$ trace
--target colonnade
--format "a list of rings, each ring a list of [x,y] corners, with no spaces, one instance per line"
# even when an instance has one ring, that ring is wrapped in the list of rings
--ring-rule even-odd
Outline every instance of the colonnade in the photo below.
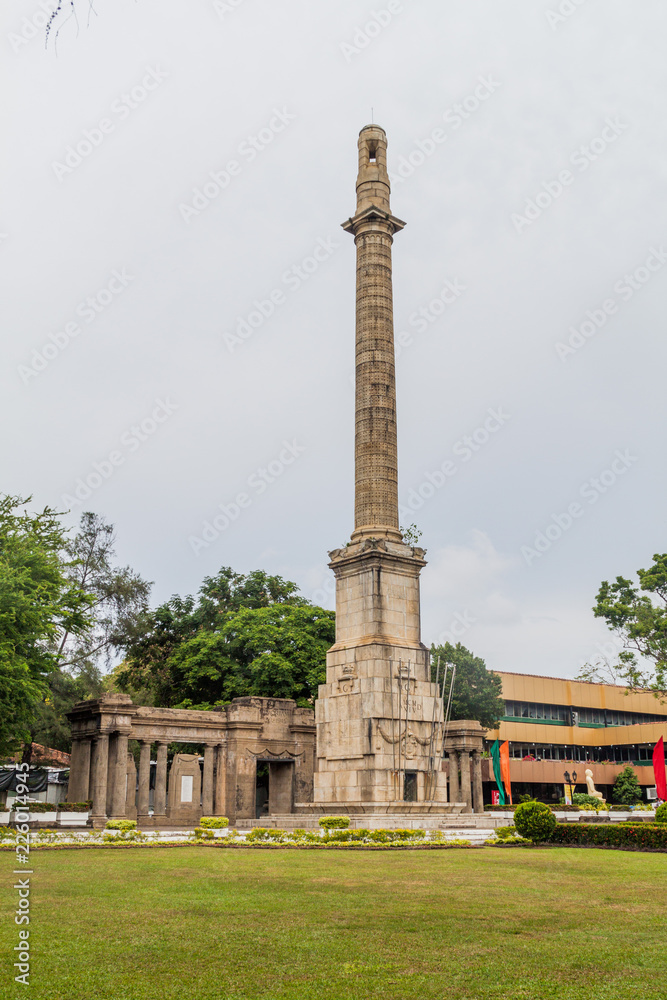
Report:
[[[72,801],[92,800],[92,818],[124,818],[135,806],[135,787],[128,782],[128,774],[135,774],[132,758],[128,764],[128,732],[120,730],[115,732],[102,732],[73,739],[68,797]],[[149,817],[151,754],[153,745],[157,746],[153,817],[167,817],[167,797],[168,777],[167,756],[168,742],[140,739],[136,808],[138,819]],[[205,744],[201,806],[202,815],[224,815],[226,794],[226,742],[222,741]],[[193,804],[195,809],[199,810],[199,802]]]
[[[484,812],[481,754],[480,750],[450,749],[448,753],[449,767],[449,802],[464,802],[466,806],[465,812],[480,813]]]

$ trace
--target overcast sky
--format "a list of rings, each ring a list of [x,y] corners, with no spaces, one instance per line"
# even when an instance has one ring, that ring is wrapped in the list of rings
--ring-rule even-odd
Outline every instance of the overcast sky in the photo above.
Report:
[[[354,213],[358,132],[373,116],[388,134],[393,213],[408,223],[394,244],[401,523],[418,525],[429,563],[422,576],[423,640],[456,638],[500,670],[572,677],[609,637],[590,612],[600,581],[647,566],[665,547],[665,292],[667,288],[666,11],[663,0],[402,0],[280,0],[94,0],[75,0],[78,14],[44,45],[45,0],[5,0],[2,6],[5,156],[0,223],[3,272],[2,489],[72,513],[94,509],[117,526],[119,557],[154,583],[154,601],[189,592],[225,564],[245,573],[258,567],[296,581],[307,597],[332,608],[334,588],[326,553],[348,540],[353,524],[354,244],[339,224]]]

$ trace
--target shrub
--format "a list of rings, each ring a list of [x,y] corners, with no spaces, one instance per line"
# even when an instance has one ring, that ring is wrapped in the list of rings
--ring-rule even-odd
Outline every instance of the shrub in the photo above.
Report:
[[[547,805],[537,802],[526,802],[517,806],[514,815],[515,824],[517,832],[523,837],[537,842],[547,840],[552,833],[556,825],[556,819],[551,810]]]
[[[14,836],[14,831],[8,826],[4,825],[0,825],[0,840],[5,838]]]
[[[108,820],[105,828],[109,830],[117,830],[124,833],[129,831],[136,830],[137,824],[135,820],[119,820]]]
[[[572,801],[574,805],[589,808],[599,809],[604,807],[602,801],[594,796],[584,793],[579,793],[575,792],[572,797]]]
[[[227,817],[200,817],[200,827],[206,829],[219,829],[228,827],[229,821]]]
[[[285,831],[278,829],[270,829],[257,827],[250,830],[246,837],[246,841],[252,842],[257,841],[281,840],[286,836]]]
[[[485,811],[513,811],[518,807],[515,805],[494,805],[486,804],[484,807]]]
[[[31,802],[25,807],[17,807],[20,808],[26,808],[31,813],[36,814],[56,811],[56,803],[38,802]]]
[[[509,839],[511,837],[515,836],[516,832],[516,827],[513,825],[509,825],[496,828],[495,833],[498,839],[503,840]]]
[[[346,816],[325,816],[319,818],[319,826],[325,830],[344,829],[348,828],[350,825],[350,819]]]
[[[212,830],[210,829],[199,827],[195,827],[194,831],[196,840],[200,840],[204,839],[209,840],[215,839]]]
[[[59,811],[74,812],[82,812],[89,811],[92,806],[92,800],[80,802],[68,802],[62,801],[57,804],[57,808]]]
[[[656,808],[655,821],[656,823],[665,824],[667,823],[667,802],[664,802]]]
[[[642,797],[641,786],[640,786],[634,769],[628,765],[619,773],[615,781],[612,792],[612,799],[617,803],[629,805],[633,805],[641,801]]]
[[[569,844],[577,844],[636,849],[649,848],[667,851],[667,827],[661,824],[595,824],[557,824],[550,838],[552,843]]]

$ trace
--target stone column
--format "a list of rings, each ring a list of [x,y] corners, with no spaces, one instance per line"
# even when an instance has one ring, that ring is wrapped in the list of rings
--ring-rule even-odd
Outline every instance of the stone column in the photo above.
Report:
[[[139,817],[147,816],[149,812],[150,769],[151,741],[140,741],[140,761],[139,765],[137,811]]]
[[[154,797],[154,816],[165,816],[166,812],[167,772],[167,743],[158,743],[157,758],[156,783]]]
[[[108,734],[104,733],[98,735],[95,739],[93,751],[92,786],[92,818],[104,819],[107,814],[106,809],[108,774],[109,740]]]
[[[213,812],[213,774],[215,751],[215,746],[208,744],[205,747],[203,773],[202,802],[202,815],[211,816]]]
[[[127,791],[127,765],[128,743],[128,733],[118,732],[116,736],[116,750],[112,781],[111,815],[115,818],[123,818],[125,814]]]
[[[448,755],[449,785],[449,800],[453,803],[461,801],[460,797],[459,774],[459,753],[455,750],[449,750]]]
[[[472,813],[471,783],[470,760],[470,756],[469,752],[464,750],[460,752],[461,786],[461,799],[466,805],[464,812]]]
[[[382,528],[384,536],[399,541],[396,404],[391,251],[394,236],[405,224],[391,215],[389,178],[387,170],[387,139],[384,130],[375,124],[363,128],[358,140],[359,168],[356,187],[357,203],[355,216],[343,224],[343,228],[354,235],[357,253],[355,450],[355,530],[353,540],[365,534],[377,534],[377,527]]]
[[[480,750],[475,750],[472,755],[473,771],[473,804],[475,813],[484,813],[483,792],[481,755]]]
[[[215,801],[215,816],[226,816],[226,774],[227,762],[226,745],[222,743],[217,746]]]
[[[91,755],[91,738],[74,738],[73,743],[70,764],[70,776],[68,788],[68,801],[75,802],[83,801],[89,799]]]

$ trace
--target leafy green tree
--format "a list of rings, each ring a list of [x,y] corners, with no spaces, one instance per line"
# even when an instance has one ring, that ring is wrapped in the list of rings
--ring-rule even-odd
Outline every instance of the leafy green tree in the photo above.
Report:
[[[29,500],[4,495],[0,500],[0,756],[16,751],[22,742],[31,742],[31,728],[36,718],[39,705],[48,689],[47,679],[57,668],[59,645],[65,633],[77,637],[90,627],[92,598],[69,575],[70,564],[62,558],[67,534],[54,510],[46,507],[41,513],[31,514],[24,509]]]
[[[452,720],[465,719],[478,720],[485,729],[495,729],[505,712],[504,700],[501,696],[502,682],[500,677],[487,669],[485,662],[459,643],[454,646],[448,642],[443,646],[431,646],[431,680],[436,681],[438,659],[440,663],[440,677],[442,681],[445,664],[456,664],[456,676],[452,698],[451,715]]]
[[[620,772],[615,781],[612,791],[612,798],[615,803],[626,805],[634,805],[642,800],[642,791],[636,774],[633,768],[628,765]]]
[[[655,554],[650,569],[638,569],[639,587],[633,585],[632,581],[620,576],[612,583],[605,581],[601,584],[593,610],[595,617],[604,619],[619,642],[620,651],[617,663],[601,663],[586,664],[580,674],[580,679],[596,681],[605,679],[626,684],[630,689],[650,690],[658,697],[667,696],[667,554]]]
[[[334,642],[334,613],[315,607],[299,595],[295,584],[257,570],[245,576],[225,567],[216,576],[204,579],[197,598],[176,596],[138,619],[135,634],[128,644],[126,661],[114,672],[114,684],[131,694],[147,693],[154,706],[206,708],[226,703],[235,697],[250,695],[293,698],[302,703],[311,702],[323,680],[326,649]]]

